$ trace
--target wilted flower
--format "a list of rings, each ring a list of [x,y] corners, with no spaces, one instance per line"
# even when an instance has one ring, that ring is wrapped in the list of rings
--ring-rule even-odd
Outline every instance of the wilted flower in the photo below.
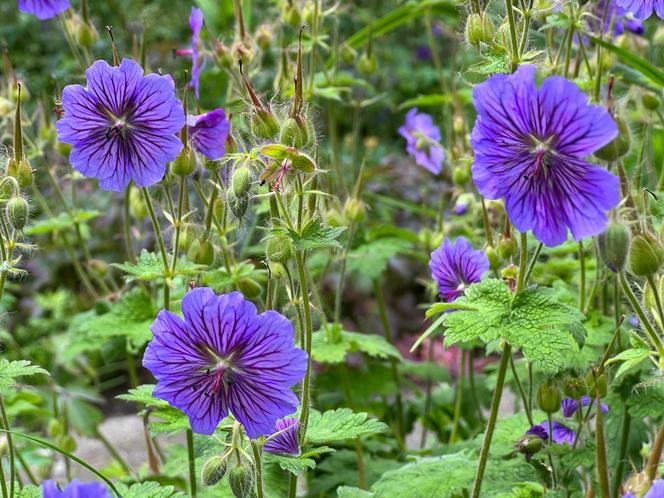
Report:
[[[550,247],[566,241],[568,227],[576,241],[600,233],[607,224],[606,212],[618,204],[620,196],[618,178],[603,168],[589,163],[583,159],[615,138],[618,132],[616,124],[604,107],[589,105],[587,98],[576,85],[564,78],[555,76],[547,78],[538,89],[535,85],[535,66],[522,64],[514,75],[494,75],[483,83],[475,87],[473,97],[478,114],[471,141],[475,154],[472,175],[480,193],[491,200],[504,197],[507,214],[520,232],[531,230],[538,239]]]
[[[63,12],[71,7],[70,0],[18,0],[18,7],[20,11],[31,14],[42,20],[46,20],[54,17]]]
[[[469,242],[464,237],[458,237],[453,244],[447,237],[440,247],[432,253],[429,265],[434,278],[437,282],[441,297],[447,302],[452,302],[460,296],[469,285],[480,281],[482,277],[489,269],[489,262],[483,251],[474,250]]]
[[[86,176],[99,179],[101,189],[121,191],[133,180],[140,188],[159,182],[166,172],[166,164],[175,159],[182,147],[182,143],[176,135],[186,123],[182,106],[176,97],[172,78],[155,74],[144,75],[143,68],[133,60],[124,59],[119,67],[112,67],[104,61],[96,61],[86,72],[88,86],[70,85],[63,90],[62,101],[64,117],[57,122],[58,139],[73,146],[70,155],[70,161],[74,168]]]
[[[578,408],[580,400],[581,406],[585,407],[590,405],[595,400],[586,395],[585,395],[581,397],[579,401],[571,398],[564,399],[561,403],[561,406],[563,414],[566,418],[572,417]],[[608,406],[602,402],[600,405],[600,409],[602,413],[608,413]]]
[[[654,11],[658,17],[664,19],[664,0],[617,0],[618,5],[632,12],[637,17],[640,19],[646,19],[650,17]]]
[[[298,435],[299,421],[295,418],[287,418],[278,421],[275,426],[274,433],[266,442],[263,449],[269,453],[282,454],[294,456],[299,456],[301,452],[298,440]]]
[[[442,162],[446,156],[440,143],[441,135],[439,128],[433,124],[431,116],[425,113],[418,113],[417,108],[412,108],[406,115],[404,125],[398,129],[399,134],[405,138],[407,143],[406,148],[408,154],[415,158],[417,164],[424,167],[435,174],[439,174],[442,169]]]
[[[207,113],[196,116],[192,115],[187,116],[188,134],[194,148],[196,150],[210,160],[216,160],[221,158],[225,152],[225,142],[228,137],[230,128],[230,124],[223,109],[219,108]]]
[[[535,435],[541,438],[544,442],[549,442],[549,428],[551,428],[551,441],[555,444],[561,445],[567,443],[572,446],[576,437],[576,432],[572,429],[554,420],[550,426],[548,421],[545,421],[540,424],[532,426],[525,434]]]
[[[199,84],[200,74],[206,64],[206,60],[200,52],[202,46],[201,37],[201,31],[204,24],[204,19],[202,11],[196,7],[192,7],[191,14],[189,20],[190,27],[192,31],[191,43],[192,57],[191,86],[195,92],[196,98],[199,98]]]
[[[290,387],[301,380],[306,370],[307,354],[294,346],[292,324],[282,315],[274,311],[257,314],[255,305],[236,292],[217,296],[210,288],[197,288],[186,294],[182,302],[183,318],[163,309],[151,327],[154,337],[147,347],[142,363],[159,380],[153,395],[167,401],[188,415],[193,432],[212,435],[220,421],[230,413],[243,425],[248,436],[253,438],[272,433],[278,419],[294,412],[299,401]]]
[[[83,483],[77,480],[73,480],[66,486],[64,490],[60,489],[55,481],[50,480],[42,483],[41,488],[43,498],[112,498],[105,485],[97,482]]]

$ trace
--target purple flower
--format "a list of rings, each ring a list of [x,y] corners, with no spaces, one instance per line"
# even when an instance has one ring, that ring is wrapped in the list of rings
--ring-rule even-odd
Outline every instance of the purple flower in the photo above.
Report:
[[[585,395],[580,398],[580,399],[582,406],[586,407],[593,403],[594,403],[595,399],[590,397],[586,395]],[[610,410],[609,409],[607,405],[601,402],[600,406],[600,410],[602,413],[606,413]]]
[[[609,4],[606,17],[603,24],[603,32],[607,34],[613,25],[613,35],[617,36],[623,34],[626,29],[636,34],[640,35],[644,33],[644,26],[640,19],[636,18],[630,9],[623,8],[617,0],[608,0]],[[590,19],[588,22],[592,29],[597,29],[599,25],[598,19],[602,21],[606,4],[606,0],[599,0],[594,7],[593,12],[597,19]]]
[[[219,108],[204,114],[196,116],[191,115],[187,116],[188,135],[195,150],[202,154],[209,160],[216,160],[221,158],[225,152],[225,142],[228,136],[230,128],[230,124],[223,109]]]
[[[408,154],[415,158],[417,164],[427,169],[435,174],[439,174],[442,169],[442,162],[446,156],[440,143],[441,135],[439,128],[433,124],[431,116],[425,113],[418,113],[417,108],[412,108],[406,115],[404,125],[398,129],[399,134],[405,138],[407,143],[406,148]]]
[[[664,19],[664,0],[616,0],[619,6],[633,13],[638,19],[646,19],[650,17],[654,11],[658,17]]]
[[[192,60],[191,85],[195,92],[196,98],[199,98],[199,82],[200,74],[206,64],[206,60],[203,55],[199,53],[202,46],[201,37],[201,31],[204,24],[204,19],[202,11],[196,7],[192,7],[189,23],[192,32],[191,41]]]
[[[538,436],[545,442],[549,442],[549,427],[552,427],[551,437],[551,441],[555,444],[561,445],[567,443],[573,445],[576,436],[576,432],[572,429],[554,420],[550,426],[548,421],[545,421],[540,424],[532,426],[526,433]]]
[[[77,480],[72,480],[64,490],[60,489],[55,481],[50,480],[42,483],[41,487],[43,498],[112,498],[106,487],[102,484],[97,482],[83,483]]]
[[[659,479],[654,481],[649,491],[645,494],[644,498],[664,498],[664,479]]]
[[[101,189],[121,191],[133,180],[138,187],[146,187],[160,181],[165,173],[167,163],[175,159],[182,148],[182,143],[176,135],[186,123],[182,106],[176,97],[172,78],[155,74],[144,75],[142,67],[131,59],[124,59],[119,67],[112,67],[104,61],[97,61],[86,71],[87,87],[76,85],[66,86],[62,94],[62,106],[65,116],[57,122],[58,140],[73,145],[70,158],[73,167],[86,176],[99,179]]]
[[[186,294],[182,302],[183,318],[163,309],[151,327],[154,337],[147,347],[142,364],[159,380],[153,395],[167,401],[188,415],[193,432],[212,435],[220,421],[230,412],[244,427],[250,438],[273,433],[277,419],[295,412],[299,400],[289,388],[302,379],[307,367],[307,354],[294,346],[292,323],[274,310],[257,315],[256,306],[237,292],[217,296],[210,288],[197,288]]]
[[[40,20],[46,20],[54,17],[58,15],[71,7],[70,0],[18,0],[18,7],[20,11],[36,16]]]
[[[453,244],[447,237],[441,246],[432,253],[429,265],[434,278],[437,282],[441,297],[447,302],[451,302],[457,299],[469,285],[480,281],[482,277],[489,269],[489,262],[484,252],[473,249],[470,243],[463,237],[458,237]]]
[[[522,64],[514,75],[494,75],[483,83],[475,87],[473,97],[478,114],[471,140],[475,155],[472,173],[479,192],[489,199],[505,198],[506,210],[511,220],[520,232],[531,230],[539,240],[549,246],[554,246],[566,241],[568,227],[576,240],[597,234],[604,230],[607,222],[606,211],[616,206],[620,198],[618,178],[601,167],[590,164],[583,159],[615,138],[618,132],[616,124],[608,112],[602,107],[589,105],[587,98],[576,85],[562,77],[553,76],[546,79],[538,90],[535,84],[535,66]]]
[[[282,454],[293,456],[299,456],[301,452],[298,440],[298,435],[299,421],[295,418],[286,418],[278,421],[275,426],[273,435],[267,440],[263,448],[269,453]]]
[[[575,399],[567,398],[561,401],[561,407],[563,414],[565,418],[571,418],[576,411],[578,407],[578,403]]]

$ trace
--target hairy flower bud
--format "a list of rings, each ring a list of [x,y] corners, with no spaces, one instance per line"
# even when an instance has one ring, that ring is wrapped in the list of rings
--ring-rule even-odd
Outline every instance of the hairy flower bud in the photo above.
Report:
[[[241,198],[247,195],[251,187],[251,173],[248,166],[245,164],[241,164],[234,169],[232,177],[232,193],[237,198]]]
[[[362,222],[365,218],[366,214],[366,206],[364,202],[360,199],[351,197],[346,200],[343,213],[346,220],[356,223]]]
[[[62,450],[70,453],[75,451],[77,447],[77,444],[75,440],[72,436],[67,434],[68,435],[63,435],[59,438],[57,443],[58,447]]]
[[[254,299],[260,296],[262,292],[262,288],[260,284],[255,280],[249,277],[245,277],[238,280],[236,285],[238,290],[246,297],[250,299]]]
[[[17,162],[11,157],[7,163],[6,174],[16,179],[20,188],[24,188],[30,186],[33,181],[33,174],[31,166],[27,159],[23,159]]]
[[[593,399],[598,393],[600,397],[604,397],[607,395],[608,387],[608,383],[607,379],[606,374],[602,374],[597,377],[591,370],[586,376],[586,383],[588,387],[589,395]]]
[[[100,259],[94,259],[94,258],[89,261],[88,265],[91,271],[96,275],[103,278],[108,274],[109,265],[104,261]]]
[[[485,12],[479,14],[475,13],[470,15],[467,20],[465,30],[465,39],[470,45],[477,46],[481,43],[490,43],[493,39],[495,28],[490,16]]]
[[[646,276],[654,274],[658,271],[664,262],[664,249],[661,243],[656,236],[648,232],[644,232],[634,236],[631,243],[629,255],[629,263],[631,272],[637,276]]]
[[[302,14],[298,6],[291,0],[287,0],[284,5],[282,11],[282,18],[285,23],[290,25],[295,28],[299,28],[302,22]]]
[[[618,128],[618,136],[613,140],[595,152],[594,155],[600,159],[611,161],[615,160],[625,155],[629,150],[631,143],[631,135],[629,127],[625,119],[620,116],[614,116],[614,119]]]
[[[203,466],[201,474],[201,481],[206,486],[213,486],[223,479],[226,473],[228,465],[227,458],[221,455],[217,455],[207,460]]]
[[[264,23],[259,26],[256,32],[255,36],[256,44],[263,50],[268,50],[271,46],[274,40],[274,36],[271,24]]]
[[[209,240],[201,239],[196,239],[191,245],[187,253],[187,259],[197,264],[208,266],[212,264],[214,260],[214,248],[212,244]]]
[[[623,225],[617,222],[610,222],[605,230],[598,238],[598,244],[600,255],[609,269],[614,272],[620,271],[624,268],[629,249],[630,241],[630,231]]]
[[[537,395],[538,406],[546,413],[555,413],[560,409],[561,403],[561,389],[554,383],[550,382],[546,382],[541,384],[538,390]]]
[[[361,75],[368,77],[372,75],[376,72],[377,68],[377,59],[375,55],[364,52],[357,61],[356,68]]]
[[[171,168],[171,172],[175,175],[183,177],[191,174],[195,170],[196,164],[196,157],[194,149],[189,147],[184,147],[173,162]]]
[[[588,394],[588,387],[584,378],[582,377],[571,377],[566,379],[563,386],[563,390],[565,395],[576,400],[578,400],[583,396]]]
[[[296,118],[289,117],[285,121],[281,129],[280,136],[280,142],[284,145],[291,146],[297,149],[304,147],[309,141],[309,133],[306,124]]]
[[[269,239],[266,244],[266,255],[269,261],[272,261],[284,264],[292,257],[292,245],[290,237],[286,236],[277,236]]]
[[[526,435],[517,441],[515,445],[515,449],[520,453],[524,454],[527,460],[530,460],[534,454],[538,453],[543,447],[543,440],[539,436],[532,434]]]
[[[8,221],[12,228],[21,231],[26,225],[29,218],[30,210],[28,202],[23,197],[16,196],[9,200],[6,206],[6,213]]]
[[[252,466],[247,464],[240,464],[231,469],[228,473],[228,481],[232,492],[235,498],[250,498],[254,485],[254,475]]]
[[[502,261],[497,251],[494,247],[489,245],[484,250],[486,256],[489,261],[490,269],[496,271],[500,266]]]
[[[458,186],[462,186],[468,183],[471,177],[470,171],[468,167],[464,165],[456,166],[453,170],[453,183]]]
[[[254,112],[252,112],[250,119],[250,125],[253,134],[260,138],[267,140],[271,139],[276,136],[279,131],[279,126],[273,114],[268,110],[262,109],[258,109]]]
[[[64,428],[62,423],[59,419],[53,418],[49,421],[48,428],[48,435],[52,438],[56,438],[60,436],[63,432]]]
[[[506,237],[503,235],[501,235],[497,248],[497,252],[502,259],[508,259],[516,254],[517,248],[517,244],[515,240],[512,236]]]

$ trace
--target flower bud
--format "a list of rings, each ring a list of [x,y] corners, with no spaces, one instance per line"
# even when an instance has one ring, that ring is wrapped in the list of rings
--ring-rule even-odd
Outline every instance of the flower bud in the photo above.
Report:
[[[369,77],[375,73],[377,69],[377,59],[375,55],[364,52],[360,57],[357,62],[356,67],[359,73],[365,77]]]
[[[17,180],[19,187],[24,188],[30,186],[33,180],[33,174],[31,166],[27,159],[23,159],[17,162],[12,158],[10,158],[7,163],[6,171],[6,175],[14,178]]]
[[[28,202],[23,197],[16,196],[9,200],[6,206],[6,213],[9,224],[16,230],[21,231],[26,225],[29,218],[30,210]]]
[[[630,244],[630,231],[623,225],[617,222],[612,221],[608,225],[606,229],[598,238],[598,244],[600,255],[609,269],[614,272],[620,271],[624,268]]]
[[[460,166],[456,166],[453,170],[453,181],[454,185],[458,186],[462,186],[468,183],[471,177],[469,168],[464,165]]]
[[[560,408],[561,404],[561,390],[555,383],[547,382],[540,385],[537,394],[538,405],[544,412],[549,414],[557,412]]]
[[[249,277],[245,277],[237,281],[236,285],[238,289],[246,298],[250,299],[254,299],[260,296],[262,291],[261,285],[255,280]]]
[[[246,164],[241,164],[234,169],[232,177],[232,193],[237,198],[241,198],[247,195],[251,187],[251,174],[249,168]]]
[[[343,216],[338,210],[334,208],[330,208],[326,214],[326,220],[328,225],[332,227],[339,227],[344,226],[345,221]]]
[[[276,136],[279,131],[279,126],[273,114],[268,110],[262,109],[258,109],[250,115],[250,126],[253,134],[260,138],[267,140],[271,139]]]
[[[266,255],[269,261],[285,264],[292,256],[292,245],[290,237],[286,236],[277,236],[279,237],[274,237],[268,240],[266,246]]]
[[[16,103],[19,98],[22,103],[28,101],[30,97],[30,93],[29,93],[27,88],[21,81],[21,88],[20,93],[18,89],[18,85],[12,85],[10,95],[12,101]]]
[[[263,50],[268,50],[271,46],[274,40],[274,36],[271,25],[267,24],[263,24],[259,26],[255,35],[255,39],[258,46]]]
[[[490,16],[485,12],[479,14],[475,13],[470,15],[467,20],[465,30],[465,39],[470,45],[477,46],[481,43],[489,44],[492,40],[495,32],[495,28]]]
[[[642,97],[642,102],[645,108],[649,110],[653,111],[657,110],[660,106],[660,99],[655,95],[651,93],[645,93]]]
[[[608,383],[607,379],[606,374],[602,374],[596,377],[591,370],[586,376],[586,383],[588,387],[589,396],[594,399],[598,393],[600,397],[605,397],[607,393],[608,389]]]
[[[201,480],[204,486],[213,486],[223,479],[226,473],[228,465],[226,456],[217,455],[207,460],[203,466],[201,474]]]
[[[494,247],[489,245],[485,249],[485,255],[486,255],[490,265],[490,269],[496,271],[500,266],[502,261],[497,251]]]
[[[497,252],[502,259],[508,259],[516,254],[517,249],[517,245],[515,240],[512,236],[506,237],[501,234],[497,248]]]
[[[189,225],[183,225],[180,231],[179,249],[184,252],[188,251],[195,239],[195,233],[193,228]]]
[[[507,281],[516,281],[519,272],[519,268],[514,264],[510,264],[510,265],[504,268],[500,271],[501,278]]]
[[[566,379],[563,386],[563,390],[565,395],[578,401],[582,396],[588,395],[588,387],[584,378],[582,377],[571,377]]]
[[[347,43],[343,43],[340,48],[340,53],[341,59],[345,64],[350,65],[355,64],[358,55],[356,50],[352,46]]]
[[[302,22],[302,15],[300,10],[298,6],[294,4],[292,0],[287,0],[284,5],[282,11],[282,18],[285,23],[290,25],[295,28],[299,28]]]
[[[231,469],[228,474],[228,481],[232,492],[235,498],[249,498],[253,492],[254,482],[254,477],[252,465],[240,464]]]
[[[234,62],[230,50],[227,46],[220,42],[216,40],[214,48],[214,55],[215,61],[219,68],[224,69],[228,69],[232,68]]]
[[[74,438],[70,435],[62,435],[58,440],[58,447],[62,450],[70,453],[76,450],[77,444]]]
[[[351,197],[346,200],[343,213],[346,220],[357,223],[361,222],[365,219],[366,213],[366,205],[362,200]]]
[[[54,418],[49,421],[48,430],[48,435],[52,438],[56,438],[60,436],[63,432],[63,425],[61,421],[55,418]]]
[[[99,277],[104,278],[108,273],[109,265],[104,261],[100,259],[90,259],[88,265],[90,269],[93,273]]]
[[[618,136],[613,140],[599,150],[595,151],[594,155],[600,159],[608,161],[613,161],[625,155],[629,150],[631,143],[631,135],[629,127],[626,121],[620,116],[615,115],[614,119],[618,128]]]
[[[197,239],[191,244],[187,253],[187,259],[197,264],[208,266],[212,264],[214,260],[214,248],[212,244],[209,240]]]
[[[542,439],[538,436],[533,434],[529,434],[519,439],[515,445],[515,449],[526,456],[526,460],[530,460],[534,454],[538,453],[543,447],[544,443]]]
[[[218,197],[215,201],[213,207],[213,213],[216,219],[222,221],[225,215],[226,203],[224,197]]]
[[[148,213],[147,208],[140,192],[137,188],[131,187],[129,198],[129,205],[130,213],[133,218],[137,220],[141,220],[147,217]]]
[[[231,212],[237,220],[242,220],[247,211],[249,203],[249,196],[247,195],[240,197],[235,196],[231,190],[227,194],[227,204]]]
[[[171,168],[172,173],[178,176],[184,177],[190,175],[195,170],[196,162],[196,157],[194,149],[189,147],[184,147],[173,162]]]
[[[297,149],[304,147],[309,142],[309,134],[305,123],[300,120],[290,117],[285,120],[285,121],[282,127],[280,135],[280,142],[284,145],[291,146]]]
[[[647,276],[656,273],[660,268],[664,262],[664,249],[656,236],[648,232],[636,234],[632,240],[629,255],[629,263],[631,272],[637,276]]]

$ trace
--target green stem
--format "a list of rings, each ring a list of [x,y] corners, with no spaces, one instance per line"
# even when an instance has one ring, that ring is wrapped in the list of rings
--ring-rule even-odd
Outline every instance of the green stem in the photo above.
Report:
[[[359,438],[355,438],[354,442],[356,451],[356,458],[358,473],[358,487],[363,490],[367,490],[366,480],[366,476],[364,460],[362,444]]]
[[[601,406],[601,402],[598,385],[596,381],[596,415],[595,422],[596,426],[595,430],[596,438],[596,459],[597,477],[600,489],[600,498],[610,498],[609,478],[608,474],[606,441],[604,432],[603,417]]]
[[[425,390],[425,402],[423,416],[423,427],[420,440],[420,449],[425,448],[428,430],[426,423],[426,419],[431,407],[432,399],[432,387],[433,383],[430,376],[426,379]],[[427,358],[427,363],[433,363],[434,342],[431,338],[429,341],[429,346]]]
[[[196,476],[194,444],[193,433],[191,429],[187,429],[186,432],[187,445],[188,459],[189,479],[190,489],[190,495],[192,498],[196,498],[197,494]]]
[[[352,246],[353,239],[355,230],[355,226],[354,222],[351,222],[347,241],[341,258],[341,263],[335,297],[334,322],[337,323],[340,321],[342,296],[343,292],[346,272],[348,255]]]
[[[530,425],[531,426],[535,425],[532,418],[531,409],[529,402],[524,389],[517,373],[513,358],[510,358],[510,367],[521,398],[523,403],[527,418]]]
[[[603,73],[602,66],[602,48],[600,44],[597,44],[596,49],[596,75],[594,93],[594,101],[599,102],[600,98],[602,77]],[[606,19],[611,2],[605,2],[602,18],[600,22],[600,26],[605,26]],[[603,40],[604,36],[603,29],[600,35],[600,40]]]
[[[10,471],[9,477],[10,479],[10,486],[9,497],[14,498],[14,489],[16,472],[15,465],[15,449],[11,433],[7,432],[7,439],[9,455]],[[2,418],[2,423],[5,430],[9,431],[10,427],[3,396],[0,396],[0,414]]]
[[[526,278],[527,269],[526,271],[527,257],[528,248],[527,245],[527,233],[523,232],[520,235],[520,250],[519,271],[518,273],[516,293],[520,292],[523,288],[527,281]]]
[[[622,288],[625,295],[629,301],[641,324],[653,345],[655,346],[660,357],[664,357],[664,345],[661,339],[656,332],[645,312],[633,292],[625,275],[624,271],[620,271],[619,275]]]
[[[116,460],[127,474],[131,475],[132,471],[125,459],[124,460],[117,450],[112,444],[103,434],[98,428],[95,433],[97,437],[115,460]]]
[[[620,489],[623,477],[624,467],[629,439],[629,435],[631,422],[631,418],[627,404],[623,404],[623,408],[620,447],[619,453],[613,480],[612,496],[615,498],[620,498],[621,494]]]
[[[655,479],[659,465],[663,447],[664,447],[664,421],[659,429],[652,447],[650,455],[647,462],[645,471],[648,479],[651,483]]]
[[[307,354],[307,367],[303,383],[302,406],[299,424],[299,438],[300,444],[304,443],[307,429],[310,406],[310,383],[312,359],[311,357],[312,335],[312,325],[311,312],[309,298],[309,290],[306,276],[303,251],[299,250],[295,254],[299,281],[301,290],[305,321],[305,350]]]
[[[454,443],[456,439],[462,409],[465,384],[466,358],[466,352],[461,349],[461,357],[458,381],[457,384],[457,389],[452,426],[448,442],[450,444]]]
[[[664,327],[664,309],[662,305],[661,294],[660,296],[659,288],[652,274],[647,276],[647,280],[652,291],[655,299],[658,315],[659,315],[660,323]]]
[[[488,459],[491,442],[495,428],[500,403],[502,395],[507,367],[511,356],[511,345],[505,342],[503,349],[497,376],[496,387],[493,396],[487,426],[482,444],[478,466],[472,493],[472,498],[479,498],[483,479]]]
[[[164,309],[169,310],[170,306],[170,290],[169,286],[170,274],[168,259],[164,243],[159,224],[148,189],[142,186],[141,190],[152,224],[159,250],[161,255],[164,273]]]
[[[39,486],[39,482],[30,468],[30,467],[21,454],[20,451],[16,451],[16,456],[24,471],[33,486]]]
[[[512,72],[516,71],[519,62],[519,58],[518,45],[516,33],[516,28],[513,9],[512,0],[505,0],[506,9],[507,13],[509,26],[511,41],[512,66],[511,70]]]
[[[254,460],[255,479],[256,487],[257,498],[263,498],[264,496],[263,484],[262,473],[262,464],[261,455],[258,447],[256,443],[252,439],[251,444]]]
[[[297,477],[296,475],[291,473],[292,472],[288,472],[288,478],[289,476],[288,485],[288,498],[296,498],[297,492]]]
[[[180,181],[177,222],[175,228],[175,237],[172,262],[171,267],[171,275],[175,274],[178,258],[179,247],[182,224],[186,186],[186,176],[181,176]]]
[[[551,471],[553,487],[554,489],[557,488],[557,480],[556,476],[555,467],[551,453],[551,448],[553,445],[553,425],[552,414],[548,412],[547,416],[548,420],[548,432],[549,438],[547,450],[547,454]]]
[[[579,308],[582,313],[585,308],[586,286],[586,270],[585,257],[583,245],[582,241],[579,241],[578,246],[578,254],[580,265],[580,274],[579,297]]]
[[[1,458],[0,460],[0,486],[2,493],[3,498],[8,498],[8,493],[6,483],[6,479],[4,471],[4,467],[2,464]]]

